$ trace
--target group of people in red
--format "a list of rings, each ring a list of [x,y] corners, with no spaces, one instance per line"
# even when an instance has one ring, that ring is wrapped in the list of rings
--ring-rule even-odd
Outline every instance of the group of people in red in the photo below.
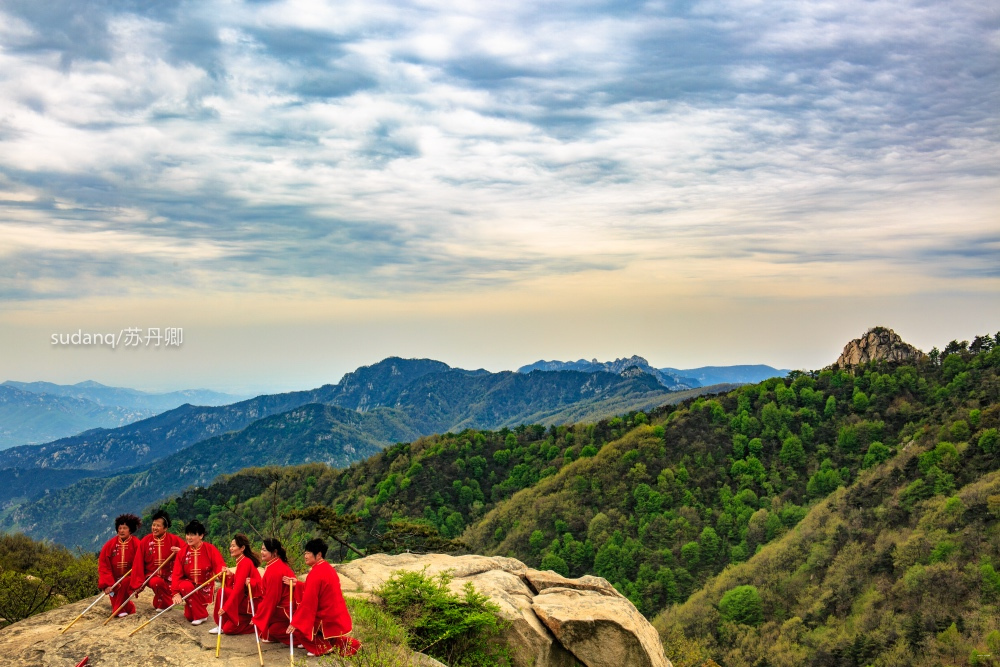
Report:
[[[115,519],[116,535],[105,544],[99,555],[99,587],[109,598],[113,612],[121,618],[136,612],[134,600],[147,587],[153,592],[153,608],[160,610],[184,602],[184,617],[195,626],[209,620],[208,606],[213,604],[214,633],[239,634],[258,633],[261,642],[293,643],[315,657],[333,652],[343,656],[354,655],[362,644],[350,635],[352,622],[346,606],[336,570],[325,558],[327,546],[322,539],[311,539],[304,545],[303,560],[310,569],[304,582],[300,582],[289,565],[286,551],[277,539],[264,539],[258,557],[245,534],[236,534],[228,547],[235,566],[228,568],[221,586],[216,576],[227,566],[219,550],[204,539],[206,529],[196,519],[185,525],[185,540],[168,531],[171,524],[170,516],[161,510],[152,515],[150,533],[140,539],[135,536],[141,524],[139,517],[128,513]]]

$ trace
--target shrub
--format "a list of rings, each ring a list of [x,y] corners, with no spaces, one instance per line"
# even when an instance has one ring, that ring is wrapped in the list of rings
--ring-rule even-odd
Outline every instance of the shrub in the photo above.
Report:
[[[448,572],[429,577],[423,572],[397,572],[374,593],[382,599],[385,610],[397,619],[408,630],[410,647],[455,667],[510,666],[510,652],[500,636],[507,624],[498,617],[499,608],[467,582],[462,595],[450,592],[449,585],[452,578]]]
[[[978,441],[978,444],[984,453],[990,454],[1000,452],[1000,432],[994,427],[983,432]]]
[[[750,585],[742,585],[727,591],[723,596],[719,604],[719,610],[723,620],[738,624],[756,626],[764,621],[762,603],[757,588]]]

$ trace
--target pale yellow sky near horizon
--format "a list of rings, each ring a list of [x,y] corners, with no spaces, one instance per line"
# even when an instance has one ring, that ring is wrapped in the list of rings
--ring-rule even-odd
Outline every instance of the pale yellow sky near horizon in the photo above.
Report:
[[[73,301],[33,302],[30,308],[8,308],[0,313],[0,345],[4,351],[0,380],[74,382],[87,380],[154,391],[201,387],[240,394],[305,389],[338,381],[344,373],[390,356],[434,358],[457,367],[508,371],[540,359],[614,358],[639,354],[658,367],[690,368],[699,366],[764,363],[780,368],[816,369],[833,362],[845,343],[875,325],[890,326],[907,341],[924,349],[1000,329],[1000,307],[986,289],[980,298],[973,294],[893,293],[900,288],[883,281],[861,297],[833,289],[815,296],[786,294],[753,294],[751,289],[731,283],[725,291],[708,295],[705,283],[692,286],[652,280],[593,272],[504,289],[386,299],[339,299],[317,296],[218,293],[145,299],[95,297]],[[75,346],[52,345],[51,334],[118,332],[125,327],[183,327],[185,340],[180,348]],[[808,292],[812,282],[803,275],[797,291]]]
[[[902,0],[843,0],[839,3],[773,3],[752,8],[740,0],[675,3],[438,3],[368,0],[202,1],[194,13],[155,3],[65,3],[59,11],[39,11],[31,2],[0,5],[0,381],[98,382],[154,390],[202,387],[241,393],[303,389],[338,380],[344,373],[392,355],[435,358],[454,366],[502,371],[543,359],[645,357],[658,368],[762,363],[781,368],[818,368],[833,362],[845,343],[875,325],[889,326],[921,349],[1000,330],[1000,52],[992,6]],[[128,327],[184,328],[183,347],[159,350],[51,345],[52,334],[119,332]]]

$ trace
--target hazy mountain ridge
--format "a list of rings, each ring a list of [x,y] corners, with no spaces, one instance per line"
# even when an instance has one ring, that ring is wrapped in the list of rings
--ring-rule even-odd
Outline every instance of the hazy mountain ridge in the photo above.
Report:
[[[45,463],[104,466],[101,479],[85,479],[9,511],[1,524],[6,529],[20,528],[39,538],[88,540],[101,530],[101,515],[133,508],[197,483],[206,484],[218,474],[231,473],[249,465],[300,463],[312,460],[337,461],[340,466],[372,453],[370,446],[385,446],[397,441],[465,427],[492,428],[518,424],[532,418],[554,421],[569,414],[608,415],[601,410],[623,411],[668,402],[676,397],[646,373],[629,377],[606,373],[553,372],[528,375],[452,369],[438,361],[391,358],[351,373],[339,385],[327,385],[313,391],[259,398],[223,408],[182,408],[112,433],[97,433],[74,450],[74,442],[54,443],[51,448],[19,448],[24,460],[35,454]],[[299,411],[320,409],[297,401],[308,400],[328,407],[314,436],[300,424]],[[277,429],[276,448],[257,448],[254,438],[266,428]],[[167,456],[154,457],[151,442],[155,436],[160,452],[174,448]],[[130,466],[125,452],[132,451],[147,457]],[[64,524],[61,518],[72,508],[76,515],[72,524]],[[325,442],[326,449],[305,447],[305,442]],[[241,424],[239,432],[225,433],[224,427]],[[281,438],[296,445],[289,450],[280,446]],[[337,431],[344,435],[340,440],[326,437]],[[202,450],[216,451],[206,462]],[[114,449],[118,457],[109,461],[108,449]],[[185,448],[177,448],[179,437],[184,437]],[[282,404],[292,407],[275,414]],[[30,470],[19,470],[21,476],[30,476]],[[282,456],[282,451],[292,451],[293,457]],[[167,484],[156,479],[173,477]]]
[[[15,447],[0,452],[0,468],[67,468],[88,469],[97,472],[115,472],[156,460],[203,439],[228,431],[239,429],[258,419],[315,401],[316,392],[295,392],[286,394],[259,397],[227,406],[211,407],[200,407],[188,405],[115,429],[96,429],[41,445]]]
[[[739,384],[759,382],[772,377],[785,376],[788,371],[765,365],[708,366],[690,369],[662,368],[652,367],[644,357],[634,355],[607,362],[599,362],[596,358],[590,361],[584,359],[566,362],[554,360],[550,361],[542,360],[520,367],[517,372],[522,373],[529,373],[534,370],[554,371],[559,370],[574,370],[584,372],[597,372],[602,371],[620,374],[629,368],[638,368],[655,377],[666,387],[679,390],[726,383]]]
[[[445,537],[461,537],[476,552],[508,555],[573,576],[587,572],[604,576],[649,615],[680,602],[660,623],[671,660],[680,667],[703,666],[710,657],[721,664],[934,665],[986,652],[1000,633],[995,622],[1000,595],[1000,435],[1000,347],[985,347],[974,353],[954,342],[941,357],[900,364],[878,360],[849,371],[837,369],[770,380],[681,406],[588,424],[449,433],[398,445],[340,472],[321,466],[240,472],[167,503],[178,514],[215,522],[219,540],[246,526],[241,516],[259,526],[267,520],[272,489],[293,507],[320,504],[361,515],[364,524],[352,539],[361,547],[391,519],[406,518],[433,524]],[[728,621],[721,597],[737,585],[760,586],[760,610]],[[209,507],[234,496],[240,501],[234,514]],[[290,527],[299,540],[313,527],[300,524]]]
[[[708,366],[681,370],[669,368],[660,369],[667,372],[679,373],[695,379],[703,385],[708,385],[720,383],[738,383],[743,384],[760,382],[775,377],[785,377],[790,371],[786,369],[777,369],[768,365],[758,364],[754,365]]]
[[[85,399],[99,405],[147,410],[157,413],[178,407],[184,404],[215,406],[234,403],[251,397],[230,394],[204,389],[192,389],[159,393],[142,391],[130,388],[109,386],[93,381],[86,381],[71,385],[64,385],[47,382],[29,382],[5,381],[1,386],[10,386],[32,393]]]
[[[127,388],[105,386],[97,382],[87,381],[72,385],[62,385],[46,382],[27,382],[7,381],[0,384],[0,450],[17,446],[50,442],[98,428],[112,429],[142,420],[184,404],[219,405],[235,402],[246,398],[207,390],[186,390],[159,394],[149,393]]]
[[[83,398],[35,393],[4,383],[0,387],[0,450],[31,443],[44,443],[69,435],[100,427],[113,428],[152,416],[153,411],[129,407],[101,405]]]
[[[314,461],[340,467],[376,454],[389,442],[416,438],[420,434],[407,424],[405,415],[386,409],[363,413],[328,405],[306,404],[288,412],[255,421],[243,430],[212,437],[136,471],[103,478],[87,478],[50,493],[32,503],[15,508],[4,518],[3,525],[17,525],[20,530],[37,537],[55,539],[65,544],[92,546],[104,538],[106,517],[146,506],[154,501],[182,491],[190,485],[206,485],[221,474],[266,463],[280,466]]]

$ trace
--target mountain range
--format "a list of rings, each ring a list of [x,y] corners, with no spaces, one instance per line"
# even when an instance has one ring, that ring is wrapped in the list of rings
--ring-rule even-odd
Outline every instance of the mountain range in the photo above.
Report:
[[[783,377],[790,371],[778,369],[764,365],[710,366],[688,369],[662,368],[653,368],[646,359],[637,355],[600,363],[597,359],[570,361],[552,361],[540,360],[519,368],[518,373],[529,373],[535,370],[549,371],[570,370],[585,372],[605,372],[620,373],[629,368],[637,368],[655,377],[663,386],[676,390],[681,390],[723,383],[755,383],[774,377]]]
[[[46,444],[17,447],[0,452],[0,502],[5,503],[0,529],[18,530],[71,545],[89,545],[104,534],[107,515],[153,502],[195,484],[208,484],[214,477],[252,465],[283,465],[313,461],[343,466],[371,455],[384,446],[430,434],[468,428],[499,428],[526,423],[552,424],[600,418],[678,401],[713,388],[671,393],[653,376],[630,367],[622,373],[566,371],[523,373],[458,370],[435,360],[390,358],[345,375],[339,383],[307,391],[261,396],[227,406],[201,407],[187,405],[117,429],[97,429]],[[29,492],[33,475],[39,480],[34,495]]]
[[[206,390],[185,390],[159,394],[144,392],[133,389],[107,386],[91,381],[70,385],[62,385],[46,382],[26,382],[6,381],[0,385],[0,450],[19,445],[47,442],[97,428],[113,428],[122,426],[186,404],[214,406],[235,402],[243,397]]]
[[[940,353],[881,356],[741,386],[726,392],[613,418],[570,424],[449,432],[394,445],[345,469],[317,463],[295,467],[247,469],[185,492],[162,505],[175,516],[198,518],[210,527],[209,541],[224,545],[235,532],[261,530],[295,546],[317,534],[337,537],[360,551],[422,551],[422,534],[457,541],[472,553],[512,557],[565,576],[602,576],[655,623],[669,660],[677,667],[742,666],[991,665],[1000,645],[1000,333],[978,346],[953,341]],[[353,559],[352,552],[335,546],[332,559]]]

